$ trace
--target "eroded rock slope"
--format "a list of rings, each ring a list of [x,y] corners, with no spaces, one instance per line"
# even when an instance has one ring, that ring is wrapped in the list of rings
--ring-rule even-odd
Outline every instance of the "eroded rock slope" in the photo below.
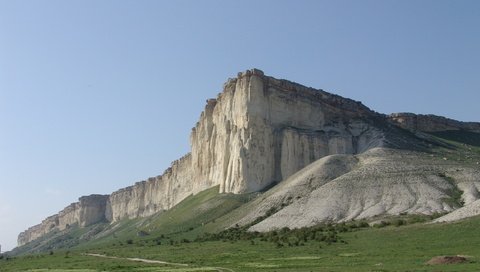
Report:
[[[451,212],[464,204],[478,203],[480,184],[480,170],[472,167],[462,166],[424,153],[384,148],[375,148],[358,155],[333,155],[320,159],[301,170],[266,193],[244,209],[250,211],[237,223],[245,225],[266,214],[272,214],[249,229],[255,231],[264,231],[285,227],[293,228],[314,225],[321,222],[339,222],[369,218],[381,215],[398,215],[402,213],[417,214],[427,214]],[[456,199],[458,193],[463,193],[460,198]]]

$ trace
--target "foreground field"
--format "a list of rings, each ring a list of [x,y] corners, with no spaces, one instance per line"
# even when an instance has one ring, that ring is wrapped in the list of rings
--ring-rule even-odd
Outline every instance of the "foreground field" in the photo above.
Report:
[[[339,236],[344,242],[333,243],[329,245],[325,242],[309,241],[297,246],[284,245],[280,247],[274,243],[257,239],[236,241],[187,242],[170,244],[166,243],[156,244],[146,239],[128,241],[122,244],[99,245],[92,248],[77,249],[70,252],[62,251],[41,255],[33,255],[0,260],[0,271],[479,271],[480,263],[480,236],[477,231],[480,227],[480,218],[473,218],[458,223],[444,224],[416,224],[396,227],[392,226],[381,228],[367,228],[340,233]],[[437,265],[427,265],[426,262],[436,255],[460,255],[467,256],[468,262],[459,264]],[[163,261],[175,264],[147,263],[123,258],[138,258]],[[86,255],[94,253],[118,258],[108,258]]]

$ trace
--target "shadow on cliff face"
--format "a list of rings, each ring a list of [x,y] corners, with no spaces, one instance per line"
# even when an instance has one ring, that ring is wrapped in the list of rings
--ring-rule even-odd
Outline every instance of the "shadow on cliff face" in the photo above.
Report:
[[[386,147],[398,149],[430,153],[436,148],[440,147],[451,150],[455,150],[459,147],[454,143],[468,145],[476,147],[480,147],[480,133],[478,133],[466,130],[449,130],[434,132],[412,131],[381,120],[376,120],[374,124],[382,129],[385,134],[386,141]]]
[[[385,137],[385,147],[397,149],[413,151],[431,153],[432,147],[438,146],[437,147],[453,148],[453,146],[448,145],[444,143],[434,139],[430,136],[424,133],[416,133],[406,129],[404,129],[381,118],[377,118],[374,121],[374,125],[382,129],[384,133]]]

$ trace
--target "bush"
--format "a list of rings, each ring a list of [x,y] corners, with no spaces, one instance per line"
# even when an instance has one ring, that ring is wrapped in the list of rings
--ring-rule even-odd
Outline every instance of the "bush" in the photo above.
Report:
[[[358,228],[368,228],[369,226],[369,224],[365,221],[360,221],[362,222],[358,222],[357,225]]]
[[[263,233],[257,232],[249,232],[248,229],[251,225],[245,226],[236,226],[217,233],[205,233],[199,236],[195,240],[196,242],[209,241],[214,241],[235,242],[239,240],[250,241],[251,244],[254,244],[254,239],[270,242],[275,244],[279,247],[287,245],[292,246],[298,246],[303,245],[309,241],[323,242],[329,244],[338,242],[342,240],[338,237],[338,233],[347,232],[356,227],[357,223],[353,223],[354,227],[350,226],[353,224],[346,225],[348,224],[335,224],[320,225],[295,229],[284,228]],[[358,222],[359,225],[363,226],[368,223]]]
[[[128,239],[127,238],[126,243],[130,245],[133,244],[133,240],[132,239]]]
[[[390,225],[392,223],[385,221],[381,221],[380,223],[372,225],[374,226],[372,227],[378,228],[382,228]]]
[[[142,230],[138,232],[137,231],[137,236],[142,237],[150,235],[149,234],[149,233],[143,230]]]
[[[401,219],[398,219],[394,220],[393,224],[397,227],[404,225],[406,225],[406,221]]]

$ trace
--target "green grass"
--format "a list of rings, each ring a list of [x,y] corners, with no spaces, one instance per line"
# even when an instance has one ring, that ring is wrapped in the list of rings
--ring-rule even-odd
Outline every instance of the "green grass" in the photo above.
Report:
[[[440,132],[430,133],[430,137],[440,145],[436,146],[432,146],[431,151],[433,155],[445,160],[466,165],[480,167],[480,134],[466,131],[444,131]]]
[[[255,196],[254,194],[234,195],[236,194],[218,194],[218,186],[216,186],[191,196],[187,198],[171,209],[148,218],[144,218],[125,220],[114,224],[105,229],[102,237],[98,237],[94,240],[76,247],[83,249],[93,248],[114,247],[132,244],[139,245],[155,245],[162,244],[177,243],[184,239],[193,240],[207,232],[216,232],[219,228],[218,219],[241,206]]]
[[[101,259],[82,255],[79,252],[71,253],[67,259],[65,252],[58,252],[51,255],[47,254],[23,256],[8,260],[4,259],[0,261],[0,271],[82,271],[136,271],[133,269],[142,269],[145,267],[154,267],[156,266],[146,264],[122,260]]]
[[[461,143],[472,146],[479,147],[480,147],[480,134],[474,132],[462,130],[452,130],[450,131],[446,131],[434,132],[430,133],[440,138],[442,138],[451,141]]]
[[[192,197],[190,197],[181,202],[173,208],[160,215],[155,217],[145,225],[144,229],[148,232],[156,231],[166,234],[182,233],[196,228],[203,227],[208,224],[215,224],[217,219],[227,214],[233,210],[248,202],[256,194],[246,194],[242,195],[230,194],[218,194],[219,186],[214,187],[203,191]]]
[[[67,259],[64,252],[56,252],[52,255],[26,256],[8,260],[0,260],[0,271],[25,271],[31,269],[45,269],[49,268],[62,269],[89,269],[97,271],[188,271],[184,269],[199,269],[203,271],[213,271],[212,267],[228,268],[237,271],[477,271],[480,264],[480,236],[477,231],[480,227],[480,218],[476,217],[456,223],[446,224],[416,224],[398,227],[370,228],[341,233],[340,237],[347,242],[328,245],[322,242],[308,241],[302,246],[276,248],[275,244],[255,239],[253,244],[249,241],[224,242],[220,241],[183,243],[172,245],[136,244],[100,248],[78,251],[73,251]],[[121,257],[137,257],[189,264],[187,268],[166,265],[150,264],[122,260],[106,259],[80,255],[86,251]],[[440,265],[431,266],[425,264],[430,258],[440,255],[466,255],[471,262],[462,264]]]

